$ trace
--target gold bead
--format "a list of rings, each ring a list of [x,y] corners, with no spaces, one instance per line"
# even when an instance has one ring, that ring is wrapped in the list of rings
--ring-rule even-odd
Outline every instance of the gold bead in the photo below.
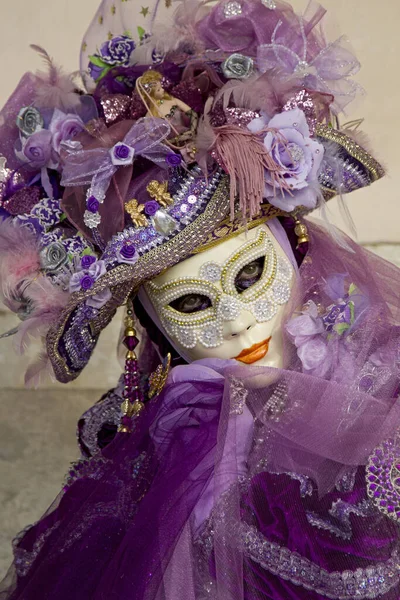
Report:
[[[298,246],[304,243],[310,242],[309,241],[308,230],[306,225],[296,218],[296,222],[295,220],[296,225],[294,231],[298,238]]]
[[[136,335],[136,331],[132,326],[128,326],[125,330],[125,337],[134,337]]]
[[[127,415],[129,411],[130,407],[130,403],[128,399],[125,399],[121,405],[121,410],[124,415]]]
[[[131,414],[132,416],[137,415],[141,414],[140,413],[144,408],[144,404],[140,401],[136,401],[132,404],[131,409]]]

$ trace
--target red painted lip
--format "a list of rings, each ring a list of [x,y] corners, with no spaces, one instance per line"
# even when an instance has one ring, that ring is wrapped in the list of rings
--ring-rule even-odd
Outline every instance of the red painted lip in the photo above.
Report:
[[[267,354],[271,337],[261,342],[255,344],[249,348],[242,351],[238,356],[234,357],[234,359],[243,363],[248,364],[252,364],[260,360]]]

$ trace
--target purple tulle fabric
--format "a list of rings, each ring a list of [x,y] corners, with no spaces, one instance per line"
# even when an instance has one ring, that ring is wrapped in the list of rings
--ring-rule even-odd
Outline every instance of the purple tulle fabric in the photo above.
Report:
[[[204,360],[173,369],[161,395],[147,404],[131,435],[118,434],[111,444],[79,467],[47,514],[15,542],[15,570],[18,576],[3,588],[1,600],[206,600],[308,600],[370,598],[397,600],[400,595],[400,576],[398,566],[399,526],[383,514],[366,494],[365,466],[376,445],[394,436],[400,425],[399,384],[399,270],[347,240],[352,252],[338,246],[324,229],[310,224],[310,250],[302,263],[285,319],[285,332],[313,301],[320,314],[336,315],[336,328],[323,338],[330,356],[329,369],[319,376],[308,373],[291,333],[285,333],[283,369],[239,365],[236,361]],[[334,289],[347,303],[355,290],[364,300],[346,328],[331,307]],[[320,330],[307,332],[312,336],[321,334]]]

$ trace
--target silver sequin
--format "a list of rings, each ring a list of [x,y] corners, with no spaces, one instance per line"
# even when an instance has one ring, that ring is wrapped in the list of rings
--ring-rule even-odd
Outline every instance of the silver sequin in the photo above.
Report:
[[[241,14],[242,14],[242,6],[240,2],[233,0],[235,1],[228,2],[224,7],[224,14],[226,18],[230,18],[235,17]]]

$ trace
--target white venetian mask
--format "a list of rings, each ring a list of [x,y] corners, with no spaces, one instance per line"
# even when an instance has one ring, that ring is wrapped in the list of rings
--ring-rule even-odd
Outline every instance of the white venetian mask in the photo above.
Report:
[[[225,358],[235,358],[241,362],[277,366],[281,365],[281,336],[279,330],[283,309],[290,297],[293,269],[280,246],[266,225],[261,225],[246,233],[239,234],[200,254],[193,256],[169,269],[145,286],[148,295],[159,318],[169,337],[178,348],[184,349],[183,355],[191,360],[208,357]]]

